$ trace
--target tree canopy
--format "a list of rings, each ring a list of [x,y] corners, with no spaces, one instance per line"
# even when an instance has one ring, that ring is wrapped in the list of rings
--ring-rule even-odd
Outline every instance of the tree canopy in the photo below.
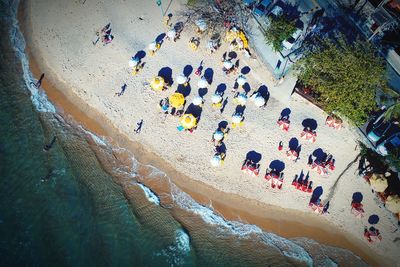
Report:
[[[375,93],[377,88],[381,88],[386,86],[385,67],[382,59],[376,52],[368,42],[358,40],[351,44],[347,43],[343,37],[339,37],[336,42],[330,41],[321,41],[322,44],[316,49],[306,52],[305,56],[296,63],[295,68],[302,83],[313,88],[319,95],[319,101],[323,104],[326,111],[337,113],[346,117],[352,122],[357,125],[363,124],[372,110],[376,108],[375,99]]]
[[[275,17],[271,16],[269,17],[270,21],[270,24],[267,30],[266,29],[265,37],[267,44],[268,44],[272,45],[274,50],[278,52],[282,50],[282,42],[287,39],[291,37],[296,30],[295,22],[287,19],[286,16],[282,15],[283,16]]]

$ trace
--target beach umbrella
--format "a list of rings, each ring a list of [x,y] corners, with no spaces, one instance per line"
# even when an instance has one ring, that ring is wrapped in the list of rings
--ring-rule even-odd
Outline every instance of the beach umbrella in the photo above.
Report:
[[[166,34],[166,36],[170,39],[174,39],[176,35],[176,31],[173,29],[169,30]]]
[[[217,167],[220,166],[222,161],[221,156],[217,155],[215,155],[211,160],[211,164],[213,167]]]
[[[368,219],[368,222],[373,225],[378,223],[379,221],[379,216],[374,214],[375,215],[371,215]]]
[[[177,108],[181,107],[184,104],[185,100],[183,94],[179,93],[173,93],[169,98],[169,102],[172,107]]]
[[[224,137],[224,133],[218,130],[213,134],[213,138],[218,141],[222,140]]]
[[[192,103],[197,106],[199,106],[203,104],[203,98],[199,96],[197,96],[193,99]]]
[[[151,88],[156,91],[162,91],[164,88],[165,83],[164,79],[160,76],[157,76],[153,78],[150,83]]]
[[[177,83],[181,85],[187,83],[188,79],[188,78],[182,75],[177,76],[177,80],[176,78]]]
[[[278,120],[278,122],[277,122],[279,126],[282,130],[288,131],[289,127],[290,124],[288,120]]]
[[[329,116],[326,121],[325,124],[329,126],[330,127],[332,127],[334,122],[334,118],[331,116]]]
[[[239,85],[239,86],[243,86],[247,81],[246,77],[243,75],[239,75],[239,76],[236,81]]]
[[[207,80],[203,77],[198,81],[198,84],[197,84],[199,88],[205,88],[209,85],[208,84]]]
[[[196,126],[197,121],[195,117],[191,114],[184,114],[182,117],[181,121],[181,125],[186,129],[190,129]]]
[[[373,190],[377,192],[384,192],[388,186],[388,184],[387,180],[382,174],[378,174],[374,173],[370,179],[370,184]]]
[[[293,160],[293,161],[297,159],[298,157],[298,153],[294,150],[290,150],[286,152],[287,156],[287,157],[289,160]]]
[[[244,106],[246,104],[247,100],[248,97],[243,93],[241,93],[237,96],[236,100],[238,104]]]
[[[223,100],[222,99],[221,95],[217,94],[213,94],[212,97],[212,103],[215,104],[219,103]]]
[[[265,99],[261,96],[257,96],[254,100],[254,102],[257,107],[261,107],[265,105]]]
[[[231,119],[233,123],[238,124],[242,121],[242,116],[238,114],[234,114],[236,115],[233,115]]]
[[[388,196],[385,202],[385,205],[388,210],[396,214],[400,213],[400,197],[397,195],[390,195],[392,196]]]
[[[157,43],[155,42],[153,42],[148,45],[148,49],[151,51],[156,51],[157,49]]]
[[[205,21],[206,20],[200,19],[198,20],[196,20],[195,23],[198,28],[199,28],[199,30],[203,32],[204,31],[207,29],[207,25]]]
[[[233,67],[233,63],[229,60],[227,60],[223,62],[223,66],[227,69],[231,69]]]
[[[132,68],[137,66],[139,64],[139,60],[136,58],[132,57],[129,61],[128,63],[130,68],[131,66]]]

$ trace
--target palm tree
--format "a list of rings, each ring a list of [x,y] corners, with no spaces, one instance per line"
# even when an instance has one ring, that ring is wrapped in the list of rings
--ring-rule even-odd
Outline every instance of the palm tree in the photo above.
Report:
[[[399,119],[400,117],[400,97],[395,103],[390,106],[389,107],[385,112],[384,115],[385,119],[383,120],[388,121],[392,119]]]

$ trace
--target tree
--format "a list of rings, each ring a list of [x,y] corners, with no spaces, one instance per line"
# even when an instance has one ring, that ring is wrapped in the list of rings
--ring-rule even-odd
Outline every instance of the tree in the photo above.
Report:
[[[267,29],[265,33],[265,37],[267,44],[268,44],[272,45],[274,50],[278,52],[282,51],[282,42],[287,39],[291,37],[296,30],[295,22],[293,21],[288,20],[283,14],[282,16],[276,17],[271,16],[269,17],[270,21],[270,24]]]
[[[400,98],[398,101],[390,106],[389,107],[385,112],[384,117],[385,117],[385,121],[390,121],[392,119],[399,119],[400,117]]]
[[[239,26],[241,28],[246,30],[248,29],[247,25],[250,11],[242,6],[240,0],[221,0],[217,1],[213,0],[205,0],[201,1],[193,0],[188,0],[187,3],[186,8],[182,10],[178,14],[178,16],[186,20],[186,23],[195,27],[198,20],[203,20],[207,24],[207,28],[205,32],[210,34],[215,33],[223,34],[226,30],[227,24]]]
[[[383,59],[376,52],[368,42],[358,40],[351,44],[347,43],[341,35],[336,42],[330,41],[320,41],[321,45],[312,50],[306,51],[305,56],[296,63],[295,68],[302,83],[312,88],[320,95],[318,99],[322,104],[327,112],[334,112],[347,118],[356,125],[362,125],[366,120],[371,111],[375,109],[375,93],[378,88],[386,87],[385,70]]]

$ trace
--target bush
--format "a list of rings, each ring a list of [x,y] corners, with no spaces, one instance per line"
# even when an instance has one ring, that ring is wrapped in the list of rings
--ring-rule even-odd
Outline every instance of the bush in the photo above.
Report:
[[[265,34],[265,37],[267,44],[272,45],[274,50],[278,52],[282,51],[282,42],[287,39],[291,37],[296,30],[295,24],[294,21],[290,21],[283,15],[279,17],[274,17],[270,16],[270,24]]]

